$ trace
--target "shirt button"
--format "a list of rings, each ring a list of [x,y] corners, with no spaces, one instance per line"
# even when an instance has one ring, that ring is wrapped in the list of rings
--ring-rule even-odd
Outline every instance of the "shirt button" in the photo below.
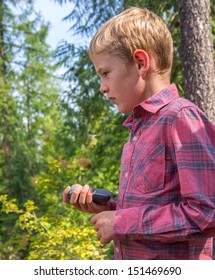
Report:
[[[127,180],[128,176],[128,172],[125,173],[125,177]]]
[[[134,136],[132,140],[134,141],[132,142],[136,142],[138,138],[135,136]]]

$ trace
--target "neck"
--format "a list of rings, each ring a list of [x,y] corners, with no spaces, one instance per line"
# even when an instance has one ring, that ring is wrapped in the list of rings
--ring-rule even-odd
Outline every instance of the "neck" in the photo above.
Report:
[[[157,93],[163,89],[167,87],[171,84],[170,81],[170,74],[168,73],[162,74],[158,74],[154,71],[148,75],[147,75],[145,82],[145,95],[146,99],[147,99],[153,95]]]

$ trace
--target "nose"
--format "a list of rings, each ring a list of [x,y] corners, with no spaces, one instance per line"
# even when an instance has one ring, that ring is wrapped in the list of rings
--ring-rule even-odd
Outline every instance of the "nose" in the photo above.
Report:
[[[104,94],[108,92],[108,87],[105,85],[104,84],[101,80],[100,91],[103,95]]]

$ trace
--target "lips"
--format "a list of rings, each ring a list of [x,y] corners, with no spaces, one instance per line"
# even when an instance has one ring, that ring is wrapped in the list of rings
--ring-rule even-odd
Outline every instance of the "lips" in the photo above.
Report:
[[[114,97],[108,97],[108,99],[113,103],[111,104],[115,104],[115,102],[116,98]]]

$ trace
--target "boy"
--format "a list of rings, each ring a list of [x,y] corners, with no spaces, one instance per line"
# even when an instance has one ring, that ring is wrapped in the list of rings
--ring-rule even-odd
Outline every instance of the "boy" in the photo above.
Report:
[[[132,113],[123,125],[130,130],[130,138],[123,148],[118,201],[110,201],[105,205],[98,205],[92,202],[92,195],[89,186],[76,184],[76,188],[70,199],[68,195],[69,187],[64,192],[64,202],[71,204],[81,211],[97,214],[91,219],[101,243],[105,244],[114,239],[114,254],[116,259],[212,259],[212,238],[215,234],[215,127],[208,119],[201,110],[189,101],[179,97],[176,86],[170,83],[170,76],[173,52],[173,45],[171,35],[166,26],[158,16],[147,10],[133,7],[114,17],[101,26],[94,36],[90,44],[89,55],[101,80],[100,90],[116,105],[121,113]]]

